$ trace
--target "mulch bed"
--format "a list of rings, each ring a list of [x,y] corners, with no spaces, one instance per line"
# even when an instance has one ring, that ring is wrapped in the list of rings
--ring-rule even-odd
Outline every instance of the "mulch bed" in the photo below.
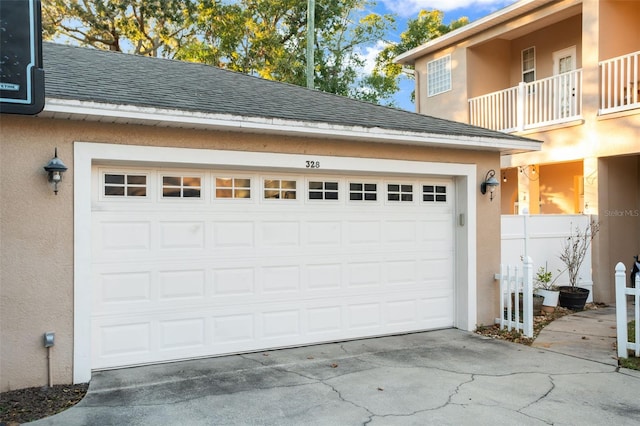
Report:
[[[519,343],[527,345],[531,345],[542,329],[554,320],[567,315],[571,314],[576,312],[569,309],[557,306],[553,313],[543,313],[540,315],[535,315],[534,318],[533,332],[534,332],[533,338],[527,338],[520,332],[514,329],[510,331],[501,329],[499,325],[496,324],[488,326],[480,326],[474,331],[478,334],[498,339],[510,341],[515,343]],[[585,306],[585,310],[599,309],[604,304],[598,304],[592,303]]]
[[[56,385],[52,387],[35,387],[16,390],[0,393],[0,426],[11,426],[36,420],[56,414],[69,408],[78,403],[85,395],[88,388],[88,384],[78,384],[76,385]]]

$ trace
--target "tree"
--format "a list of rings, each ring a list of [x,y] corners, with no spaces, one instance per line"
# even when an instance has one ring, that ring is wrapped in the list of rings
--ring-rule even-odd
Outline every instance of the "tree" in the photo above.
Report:
[[[43,34],[44,39],[65,38],[74,40],[80,44],[108,50],[129,52],[142,55],[171,57],[186,40],[194,35],[189,25],[196,7],[193,0],[43,0],[42,4]]]
[[[43,0],[43,32],[45,39],[70,40],[97,48],[205,63],[252,75],[302,86],[306,85],[306,67],[307,1],[298,0]],[[361,75],[366,60],[362,52],[378,45],[395,26],[395,17],[368,12],[375,6],[374,0],[316,0],[315,21],[314,79],[316,89],[375,103],[387,101],[397,92],[401,67],[392,61],[397,55],[469,22],[464,18],[447,25],[442,24],[442,13],[438,11],[421,11],[417,19],[408,21],[408,26],[399,43],[388,43],[378,56],[372,75]]]
[[[199,7],[195,24],[199,36],[177,54],[177,58],[207,63],[245,73],[259,75],[266,78],[305,86],[306,78],[306,66],[307,2],[299,0],[239,0],[230,4],[220,4],[209,1],[202,2]],[[317,89],[346,96],[362,97],[356,85],[364,59],[359,52],[363,47],[377,43],[394,24],[393,17],[364,12],[373,3],[367,0],[318,0],[316,4],[315,19],[315,85]]]
[[[396,43],[389,43],[381,50],[376,59],[376,64],[370,77],[368,77],[368,85],[375,84],[382,88],[380,91],[384,93],[396,93],[399,89],[399,79],[402,73],[402,65],[393,62],[395,57],[401,54],[469,23],[468,18],[464,17],[454,21],[447,25],[442,22],[444,16],[443,12],[436,10],[429,11],[421,10],[416,19],[411,19],[407,21],[407,29],[400,36],[400,41]]]
[[[321,90],[372,102],[377,102],[389,95],[380,91],[381,87],[371,80],[369,85],[365,85],[366,78],[360,76],[361,71],[365,64],[365,59],[361,53],[363,49],[369,46],[375,46],[379,41],[384,39],[387,33],[395,27],[395,19],[389,15],[381,15],[373,13],[359,13],[372,4],[356,0],[337,2],[336,9],[326,11],[326,24],[317,31],[315,56],[316,66],[316,87]]]

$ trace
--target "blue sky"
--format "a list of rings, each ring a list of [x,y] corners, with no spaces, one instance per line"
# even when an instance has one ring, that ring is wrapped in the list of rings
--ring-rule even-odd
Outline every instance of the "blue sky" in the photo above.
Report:
[[[396,33],[389,34],[389,40],[398,42],[400,34],[406,29],[406,20],[416,18],[418,13],[421,9],[430,10],[436,9],[444,12],[444,21],[445,25],[464,16],[468,17],[471,22],[499,10],[516,2],[516,0],[377,0],[377,6],[374,11],[381,14],[391,13],[398,16]],[[398,107],[412,111],[416,110],[410,98],[413,87],[413,81],[404,79],[401,84],[401,89],[394,99]],[[365,52],[366,58],[373,58],[380,47]]]

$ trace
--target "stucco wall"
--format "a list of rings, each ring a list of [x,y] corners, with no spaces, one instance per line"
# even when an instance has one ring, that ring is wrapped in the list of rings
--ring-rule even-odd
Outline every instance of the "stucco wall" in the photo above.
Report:
[[[598,220],[601,225],[601,230],[594,245],[594,281],[600,285],[594,288],[596,292],[594,296],[598,301],[609,302],[615,302],[615,289],[613,282],[615,265],[619,262],[623,262],[630,271],[634,255],[640,255],[640,191],[640,154],[635,156],[615,157],[600,159],[598,163],[598,183],[601,194],[601,206],[598,212]]]
[[[576,62],[574,68],[579,69],[582,65],[581,45],[582,33],[582,27],[581,16],[575,16],[570,18],[549,26],[516,39],[511,42],[511,64],[510,73],[511,87],[515,86],[522,81],[521,51],[530,47],[535,47],[536,75],[536,81],[554,75],[553,66],[553,52],[559,51],[572,46],[576,46]]]
[[[540,213],[547,214],[574,214],[581,213],[582,205],[578,202],[581,196],[580,191],[583,189],[579,183],[583,181],[583,164],[581,160],[576,162],[560,163],[548,164],[539,166]]]
[[[640,50],[640,20],[640,1],[618,0],[599,0],[600,14],[599,25],[601,38],[600,45],[599,59],[604,60],[623,55]],[[611,30],[616,27],[621,28],[625,28],[625,32],[613,31]]]
[[[520,172],[518,168],[514,166],[514,168],[501,169],[501,184],[500,188],[501,194],[501,210],[502,214],[518,214],[515,204],[518,200],[518,181]]]
[[[490,168],[499,169],[499,153],[439,149],[312,139],[194,130],[160,128],[132,125],[116,125],[2,115],[1,167],[0,172],[0,238],[0,391],[25,387],[45,385],[47,381],[47,353],[42,341],[43,332],[56,332],[56,344],[52,351],[53,383],[68,383],[72,381],[73,334],[73,141],[160,146],[381,158],[438,162],[478,163],[478,183]],[[493,275],[498,269],[500,253],[500,201],[478,195],[478,222],[477,249],[478,323],[490,323],[497,314],[497,301]],[[69,168],[56,197],[47,182],[43,167],[53,155],[56,146],[59,156]]]
[[[467,49],[468,65],[466,72],[466,77],[468,81],[469,93],[469,98],[471,98],[506,89],[513,86],[510,80],[510,75],[509,71],[512,67],[511,41],[498,39]]]
[[[524,136],[536,140],[543,141],[542,150],[538,151],[502,157],[502,167],[512,167],[520,165],[574,161],[590,157],[603,157],[615,155],[627,155],[637,153],[639,148],[640,134],[640,114],[619,116],[585,117],[585,122],[578,125],[527,132]]]
[[[424,56],[415,62],[416,80],[420,83],[416,85],[416,111],[422,114],[439,117],[461,122],[468,122],[467,102],[468,98],[467,87],[467,57],[465,48],[451,48],[439,52],[435,55]],[[427,62],[439,59],[447,55],[451,55],[451,90],[429,97],[427,95]]]

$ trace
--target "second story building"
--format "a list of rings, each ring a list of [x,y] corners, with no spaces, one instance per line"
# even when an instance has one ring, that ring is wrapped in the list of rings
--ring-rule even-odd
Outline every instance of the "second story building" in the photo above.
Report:
[[[599,265],[601,280],[609,280],[616,262],[630,260],[640,249],[640,1],[616,0],[523,0],[398,56],[397,63],[415,66],[416,111],[420,113],[459,121],[543,141],[542,151],[504,155],[501,160],[500,193],[502,214],[555,214],[582,213],[597,215],[603,230],[594,259]],[[601,300],[611,300],[613,293],[611,289],[599,295]]]

